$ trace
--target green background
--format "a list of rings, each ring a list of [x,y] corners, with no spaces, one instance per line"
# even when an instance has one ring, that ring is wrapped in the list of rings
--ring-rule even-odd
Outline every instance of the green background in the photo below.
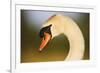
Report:
[[[85,13],[73,12],[60,12],[46,11],[42,11],[26,10],[21,10],[21,15],[20,13],[21,19],[21,63],[27,63],[36,62],[40,62],[57,61],[64,61],[64,60],[67,56],[69,51],[70,45],[68,40],[62,33],[61,35],[56,37],[48,43],[42,52],[39,52],[38,49],[41,42],[39,35],[39,30],[40,32],[41,27],[46,20],[50,17],[55,14],[58,14],[59,13],[63,15],[68,16],[71,18],[77,23],[81,30],[83,34],[85,41],[85,51],[83,60],[89,60],[89,48],[90,50],[89,45],[89,13]]]

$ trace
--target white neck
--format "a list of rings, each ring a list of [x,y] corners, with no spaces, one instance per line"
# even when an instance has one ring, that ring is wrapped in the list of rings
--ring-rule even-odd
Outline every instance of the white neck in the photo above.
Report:
[[[68,38],[70,45],[69,53],[65,60],[78,60],[83,58],[84,52],[85,46],[84,48],[85,44],[84,43],[84,39],[82,33],[77,24],[73,22],[73,23],[68,25],[67,24],[68,28],[71,28],[69,29],[64,30],[67,32],[63,32]]]
[[[51,33],[52,31],[52,37],[58,36],[59,34],[64,33],[64,35],[68,38],[70,46],[69,53],[65,60],[78,60],[83,58],[85,46],[84,41],[84,39],[81,31],[77,24],[70,18],[65,16],[59,15],[57,15],[55,16],[49,20],[46,24],[47,25],[52,24]]]

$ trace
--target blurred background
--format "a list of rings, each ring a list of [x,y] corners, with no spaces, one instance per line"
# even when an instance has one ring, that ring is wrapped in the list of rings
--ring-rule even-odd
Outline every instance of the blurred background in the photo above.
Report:
[[[89,43],[89,13],[85,13],[73,12],[60,12],[56,11],[58,12],[48,11],[42,11],[26,10],[21,10],[21,16],[20,14],[21,18],[21,63],[27,63],[36,62],[40,62],[57,61],[64,61],[64,60],[67,56],[69,51],[70,45],[68,40],[65,36],[61,34],[62,35],[58,36],[49,42],[46,46],[42,52],[38,52],[38,49],[41,42],[41,40],[39,36],[39,32],[44,22],[50,17],[55,14],[59,14],[59,13],[63,15],[68,16],[71,18],[77,23],[81,30],[83,34],[85,41],[85,51],[83,60],[89,60],[90,56],[89,55],[89,48],[90,50]]]

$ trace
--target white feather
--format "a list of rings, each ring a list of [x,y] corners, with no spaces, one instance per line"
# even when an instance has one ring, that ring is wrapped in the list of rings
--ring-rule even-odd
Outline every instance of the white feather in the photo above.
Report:
[[[62,14],[59,14],[55,15],[48,19],[43,26],[44,27],[49,25],[52,24],[51,29],[52,37],[53,39],[56,35],[57,36],[62,33],[68,38],[70,44],[70,48],[69,53],[65,60],[79,60],[83,58],[85,47],[84,39],[81,31],[77,24],[70,18],[66,16],[60,15]]]

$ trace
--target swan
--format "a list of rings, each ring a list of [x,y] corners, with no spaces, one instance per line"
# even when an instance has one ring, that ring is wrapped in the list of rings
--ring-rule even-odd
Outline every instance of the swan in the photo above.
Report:
[[[43,24],[43,25],[40,31],[39,36],[40,36],[42,40],[40,46],[38,50],[40,51],[44,50],[43,49],[47,44],[47,43],[55,37],[63,33],[68,39],[70,46],[68,56],[64,59],[67,60],[80,60],[82,59],[84,54],[85,46],[83,35],[79,27],[75,22],[75,21],[70,18],[70,17],[62,15],[63,14],[56,14],[52,16]]]

